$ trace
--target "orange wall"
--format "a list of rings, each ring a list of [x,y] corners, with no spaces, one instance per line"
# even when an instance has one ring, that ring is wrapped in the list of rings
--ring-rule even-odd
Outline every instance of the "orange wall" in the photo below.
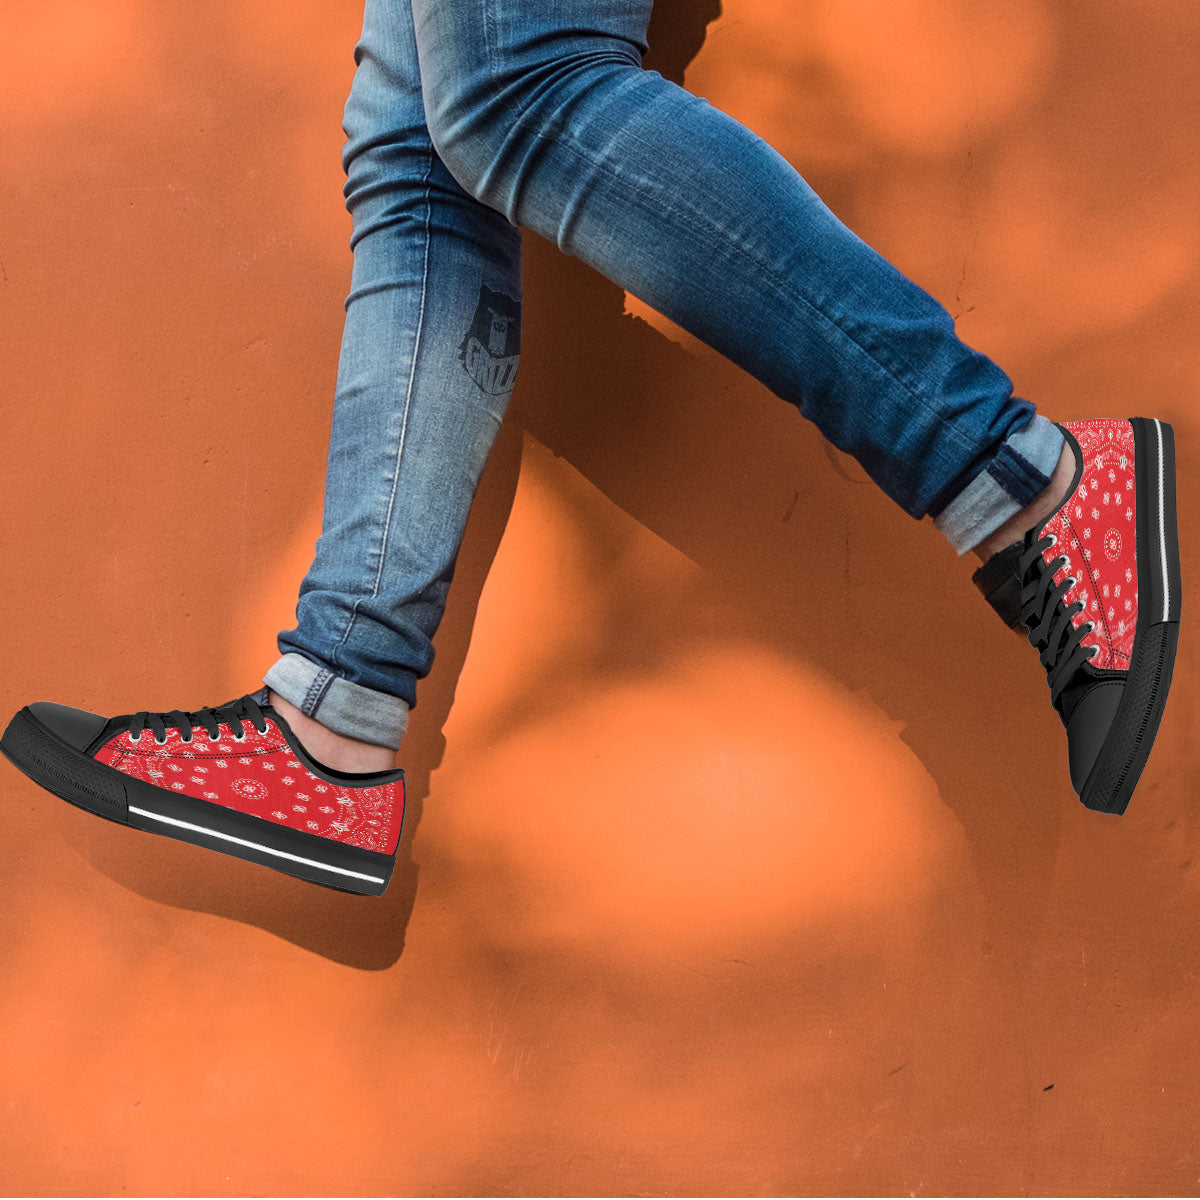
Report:
[[[89,818],[0,764],[0,1188],[7,1194],[878,1194],[1185,1194],[1198,1188],[1200,869],[1193,639],[1186,634],[1157,748],[1125,817],[1088,813],[1069,790],[1064,742],[1035,655],[1002,627],[932,528],[908,520],[791,408],[589,269],[529,234],[522,376],[474,506],[446,616],[404,751],[411,805],[395,880],[383,901],[351,897]],[[0,391],[4,419],[1,716],[42,697],[108,712],[218,702],[258,685],[315,541],[349,256],[338,128],[362,12],[353,0],[155,4],[142,0],[7,1],[0,47]],[[1195,151],[1200,9],[1170,0],[838,0],[661,0],[651,64],[749,123],[791,159],[844,221],[948,305],[965,340],[993,355],[1049,416],[1158,414],[1177,427],[1185,580],[1197,578],[1200,166]]]

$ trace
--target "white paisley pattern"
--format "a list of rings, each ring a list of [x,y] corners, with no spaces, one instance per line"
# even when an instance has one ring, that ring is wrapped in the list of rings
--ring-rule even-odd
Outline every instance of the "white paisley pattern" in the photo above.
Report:
[[[1057,543],[1043,553],[1048,563],[1065,554],[1069,562],[1055,574],[1056,582],[1069,575],[1078,582],[1063,596],[1067,606],[1082,600],[1084,609],[1072,618],[1076,625],[1094,622],[1094,628],[1082,638],[1082,644],[1100,648],[1091,663],[1094,667],[1123,670],[1129,667],[1137,621],[1136,509],[1133,429],[1127,420],[1103,418],[1063,423],[1078,441],[1085,462],[1078,488],[1044,526],[1044,532],[1055,535]]]
[[[221,737],[213,743],[202,726],[189,731],[193,740],[185,742],[180,730],[168,726],[164,745],[156,745],[152,731],[146,728],[135,743],[127,732],[116,735],[95,754],[95,759],[143,781],[315,835],[373,851],[390,854],[395,852],[404,806],[403,781],[357,788],[324,781],[305,767],[274,722],[267,717],[267,731],[261,734],[247,721],[244,739],[236,739],[226,725],[220,727]]]

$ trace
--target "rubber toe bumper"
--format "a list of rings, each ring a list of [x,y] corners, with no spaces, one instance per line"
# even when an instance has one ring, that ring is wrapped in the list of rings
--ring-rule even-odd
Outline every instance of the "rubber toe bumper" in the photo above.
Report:
[[[1084,694],[1072,712],[1067,727],[1070,776],[1076,794],[1081,793],[1107,739],[1122,698],[1124,687],[1121,681],[1107,681],[1095,684]]]
[[[51,702],[34,702],[28,706],[30,713],[44,726],[72,747],[81,751],[85,750],[96,737],[107,722],[107,718],[87,711]]]

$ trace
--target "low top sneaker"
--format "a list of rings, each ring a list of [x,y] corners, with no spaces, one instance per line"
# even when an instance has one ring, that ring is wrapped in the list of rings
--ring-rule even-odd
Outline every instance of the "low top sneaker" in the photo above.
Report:
[[[76,806],[119,823],[174,838],[262,864],[295,877],[345,891],[376,896],[382,894],[391,878],[404,810],[404,771],[345,773],[319,764],[304,748],[262,691],[198,711],[143,712],[108,717],[46,701],[20,708],[0,739],[0,751],[36,783]]]
[[[1156,418],[1070,421],[1059,426],[1076,456],[1076,472],[1066,500],[1050,517],[976,570],[973,580],[1008,625],[1027,634],[1046,671],[1050,698],[1066,730],[1071,781],[1083,804],[1096,812],[1124,813],[1154,741],[1171,682],[1178,637],[1181,598],[1176,514],[1174,437],[1172,427]]]

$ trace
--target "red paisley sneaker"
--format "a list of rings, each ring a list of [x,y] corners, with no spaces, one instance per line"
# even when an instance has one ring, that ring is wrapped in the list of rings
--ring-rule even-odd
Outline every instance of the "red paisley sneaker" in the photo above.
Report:
[[[1177,530],[1174,437],[1171,425],[1156,419],[1087,419],[1059,425],[1076,456],[1076,472],[1066,500],[1045,522],[993,556],[973,574],[974,582],[1011,627],[1025,631],[1046,670],[1051,700],[1066,730],[1071,781],[1083,804],[1094,811],[1124,813],[1154,741],[1169,690],[1177,646],[1181,598]]]
[[[27,776],[62,799],[107,819],[249,860],[304,880],[355,893],[379,896],[390,881],[404,810],[404,771],[345,773],[319,764],[304,748],[262,691],[194,712],[140,712],[110,718],[54,703],[36,702],[17,711],[0,739],[0,750]]]

